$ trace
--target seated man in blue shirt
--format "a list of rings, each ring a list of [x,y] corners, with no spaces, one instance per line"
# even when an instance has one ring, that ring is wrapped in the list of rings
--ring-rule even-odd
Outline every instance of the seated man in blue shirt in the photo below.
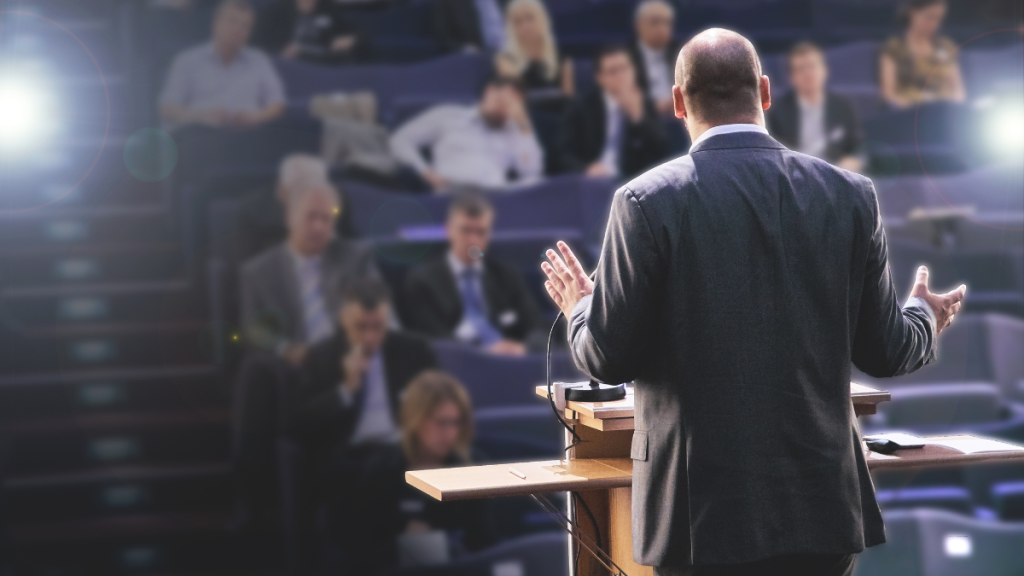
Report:
[[[217,127],[226,126],[251,126],[261,124],[279,117],[285,109],[285,97],[283,85],[268,57],[261,52],[247,46],[255,21],[255,11],[246,0],[223,0],[215,12],[211,42],[187,50],[178,55],[173,62],[160,98],[160,114],[163,121],[173,127],[191,124],[200,124]]]

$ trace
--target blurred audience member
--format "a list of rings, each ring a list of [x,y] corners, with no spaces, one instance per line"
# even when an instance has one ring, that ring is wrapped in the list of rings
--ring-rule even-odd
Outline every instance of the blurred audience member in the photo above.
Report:
[[[214,126],[253,126],[276,118],[284,112],[285,97],[283,85],[272,64],[265,54],[247,45],[255,20],[255,12],[247,0],[223,0],[216,9],[213,21],[212,41],[179,54],[174,60],[164,86],[160,101],[160,114],[165,123],[176,126],[195,124]]]
[[[399,439],[398,416],[399,401],[410,381],[421,371],[438,366],[429,342],[418,337],[390,330],[392,309],[387,285],[381,280],[369,279],[353,282],[342,295],[336,321],[341,331],[312,348],[303,367],[302,385],[294,399],[289,428],[294,435],[310,445],[342,451],[357,445],[397,443]]]
[[[439,45],[445,52],[464,51],[472,52],[488,50],[498,51],[504,43],[504,23],[503,8],[507,0],[434,0],[432,8],[432,25],[435,38]]]
[[[334,331],[332,319],[338,308],[338,296],[355,280],[378,277],[372,249],[356,242],[334,239],[335,221],[341,210],[338,192],[328,184],[312,183],[289,194],[287,212],[288,237],[282,244],[251,259],[243,265],[241,273],[243,334],[248,345],[259,350],[271,351],[297,368],[303,361],[309,346],[330,338]]]
[[[439,502],[407,484],[404,477],[406,471],[470,465],[470,449],[473,437],[472,406],[466,390],[456,379],[441,371],[431,370],[422,373],[409,384],[401,401],[400,422],[401,444],[384,447],[366,447],[359,454],[339,459],[327,477],[332,496],[328,510],[328,559],[325,573],[377,574],[388,568],[454,560],[465,553],[482,549],[493,542],[493,521],[487,518],[487,502],[478,500]]]
[[[503,50],[497,55],[495,65],[499,75],[517,80],[526,91],[557,90],[563,95],[571,96],[574,90],[572,63],[569,58],[559,59],[557,42],[554,36],[548,11],[540,0],[512,0],[507,7]]]
[[[406,303],[409,310],[408,328],[434,338],[454,339],[484,348],[496,354],[522,355],[527,351],[527,342],[536,349],[543,345],[544,337],[537,308],[518,270],[486,255],[493,225],[494,209],[485,197],[475,193],[464,193],[455,197],[450,205],[446,227],[450,250],[442,257],[420,265],[409,273],[406,289]]]
[[[951,40],[938,34],[946,13],[947,5],[945,0],[906,0],[899,15],[899,21],[904,31],[902,36],[891,38],[882,49],[880,64],[882,97],[891,105],[897,108],[904,108],[924,102],[939,101],[962,102],[967,98],[958,61],[958,46]]]
[[[335,64],[350,63],[357,60],[360,39],[344,15],[331,0],[277,0],[266,8],[261,16],[256,43],[271,53],[286,59],[294,59],[323,64]]]
[[[238,209],[238,253],[244,258],[260,253],[281,242],[287,235],[285,212],[289,196],[295,191],[309,185],[329,185],[327,165],[321,158],[307,154],[297,153],[286,157],[279,165],[276,185],[262,187],[249,193],[240,201]],[[346,208],[343,195],[340,212],[336,220],[335,232],[338,238],[354,238],[356,234],[352,222],[351,211]]]
[[[602,48],[595,61],[597,88],[589,93],[579,96],[566,113],[559,138],[560,165],[563,171],[581,172],[591,177],[630,177],[665,159],[668,152],[668,143],[655,108],[637,84],[634,65],[627,49],[621,45]]]
[[[769,132],[779,141],[794,150],[824,159],[843,168],[859,172],[863,166],[860,151],[863,139],[860,123],[853,105],[847,98],[826,90],[828,71],[824,53],[818,46],[809,42],[800,42],[790,50],[787,61],[790,80],[793,89],[773,103],[766,115]]]
[[[527,183],[540,177],[543,170],[543,152],[535,136],[530,119],[525,109],[523,93],[518,85],[511,80],[495,77],[485,85],[479,104],[473,105],[437,105],[405,123],[392,136],[390,142],[392,153],[401,161],[419,173],[435,191],[456,187],[496,188],[516,183]],[[421,153],[424,148],[429,149],[432,161],[428,162]]]
[[[672,92],[676,59],[681,45],[673,40],[674,18],[674,7],[665,0],[645,0],[637,6],[635,17],[636,44],[631,47],[631,54],[636,70],[637,81],[646,95],[655,105],[659,113],[666,115],[673,115]]]

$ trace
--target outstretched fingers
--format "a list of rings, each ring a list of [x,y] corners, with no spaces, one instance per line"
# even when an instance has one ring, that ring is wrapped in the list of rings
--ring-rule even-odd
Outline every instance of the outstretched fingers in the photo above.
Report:
[[[562,255],[569,271],[577,282],[587,277],[587,275],[582,266],[568,245],[563,241],[559,241],[557,244],[558,248]]]

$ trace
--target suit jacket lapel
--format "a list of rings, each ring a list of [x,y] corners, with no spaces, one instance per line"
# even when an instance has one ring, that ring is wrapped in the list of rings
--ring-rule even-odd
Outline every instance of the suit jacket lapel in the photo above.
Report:
[[[278,252],[278,265],[280,272],[278,281],[280,302],[286,313],[286,317],[294,319],[293,325],[288,327],[293,339],[297,341],[303,341],[305,336],[303,320],[304,316],[295,262],[290,253],[287,245],[282,245]]]

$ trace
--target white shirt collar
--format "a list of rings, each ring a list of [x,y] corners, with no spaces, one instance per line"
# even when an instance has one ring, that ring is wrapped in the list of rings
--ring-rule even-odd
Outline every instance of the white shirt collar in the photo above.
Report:
[[[638,45],[641,51],[644,55],[646,59],[666,60],[666,51],[663,49],[655,49],[647,46],[644,42],[638,41]]]
[[[447,254],[447,258],[449,266],[453,273],[453,275],[457,278],[461,277],[462,273],[471,268],[480,271],[482,268],[482,258],[475,260],[469,264],[465,264],[450,251]]]
[[[743,123],[744,124],[729,124],[716,126],[709,129],[702,134],[692,143],[691,147],[709,138],[717,135],[744,132],[757,132],[768,136],[768,131],[760,125]]]

